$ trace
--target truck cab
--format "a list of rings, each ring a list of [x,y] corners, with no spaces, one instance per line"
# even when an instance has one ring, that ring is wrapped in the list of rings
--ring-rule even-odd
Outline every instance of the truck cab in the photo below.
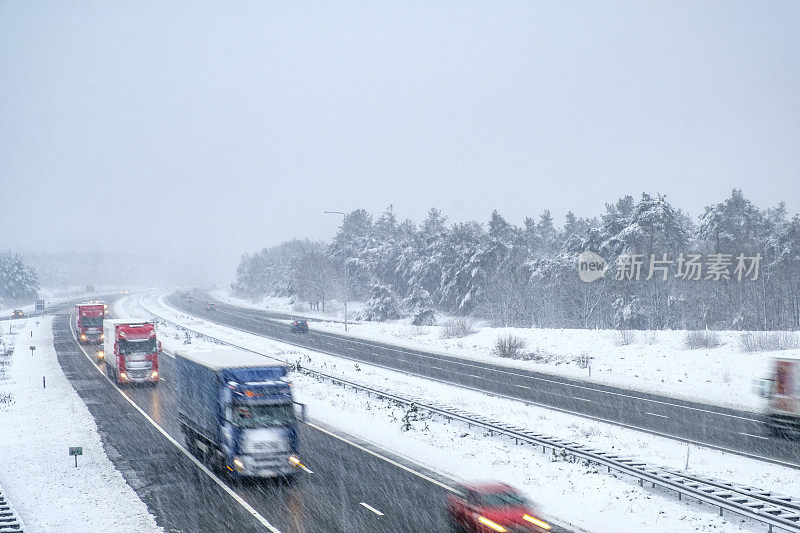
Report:
[[[162,351],[161,344],[156,337],[155,327],[153,323],[139,320],[125,319],[106,319],[103,324],[105,342],[103,351],[104,355],[106,372],[120,384],[139,382],[156,384],[159,380],[159,355]]]
[[[297,428],[299,421],[292,395],[291,385],[288,380],[288,367],[281,363],[271,364],[261,356],[239,350],[224,349],[208,351],[178,351],[176,355],[176,372],[178,407],[178,419],[188,447],[191,451],[226,471],[231,477],[266,477],[291,476],[302,468],[299,458]]]
[[[790,431],[800,431],[800,357],[785,356],[773,358],[770,377],[759,382],[757,392],[767,400],[766,415],[766,423],[771,434],[778,436]]]
[[[103,303],[85,303],[76,305],[76,318],[75,322],[76,328],[76,336],[81,344],[98,344],[103,343],[104,339],[103,322],[106,312]]]

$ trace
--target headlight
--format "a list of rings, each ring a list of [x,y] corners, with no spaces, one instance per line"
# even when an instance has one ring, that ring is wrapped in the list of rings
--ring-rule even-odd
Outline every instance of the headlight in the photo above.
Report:
[[[547,523],[543,521],[531,516],[527,514],[523,514],[523,519],[537,526],[546,530],[550,530],[551,526]]]
[[[97,354],[98,358],[103,359],[104,357],[104,353],[101,349],[101,351],[98,351]]]
[[[501,525],[481,515],[478,519],[480,523],[497,532],[502,533],[507,531],[507,529]]]
[[[241,458],[237,456],[236,458],[235,456],[233,463],[236,470],[236,471],[241,472],[239,473],[244,472],[245,467],[243,462]]]
[[[158,378],[158,373],[157,371],[153,371],[151,375],[151,378],[154,379]]]
[[[119,373],[120,377],[124,380],[127,380],[128,378],[126,372],[122,371]]]
[[[104,340],[105,337],[104,334],[101,333],[99,338],[101,339],[99,340]]]

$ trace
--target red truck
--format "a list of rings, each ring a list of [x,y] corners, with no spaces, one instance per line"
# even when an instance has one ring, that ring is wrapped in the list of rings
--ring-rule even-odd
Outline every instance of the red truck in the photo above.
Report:
[[[137,382],[157,384],[159,380],[159,355],[162,351],[161,342],[157,341],[155,327],[152,322],[132,319],[108,319],[103,321],[103,328],[105,336],[104,355],[106,372],[120,384]]]
[[[105,316],[105,306],[101,303],[85,303],[76,305],[76,335],[80,343],[85,344],[93,343],[98,344],[102,343],[104,339],[103,330],[103,320]]]

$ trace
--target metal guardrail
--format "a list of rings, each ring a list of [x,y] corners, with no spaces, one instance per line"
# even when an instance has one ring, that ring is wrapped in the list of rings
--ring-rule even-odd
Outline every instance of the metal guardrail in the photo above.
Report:
[[[15,512],[9,501],[5,497],[2,487],[0,485],[0,533],[8,533],[12,532],[16,533],[20,533],[24,531],[24,527],[22,521]]]
[[[570,441],[542,434],[423,398],[377,388],[309,368],[299,368],[301,372],[406,405],[412,405],[451,420],[455,420],[512,438],[516,441],[544,447],[543,451],[552,450],[563,455],[607,467],[609,472],[616,471],[629,475],[639,480],[641,487],[645,482],[675,491],[681,500],[684,495],[719,508],[720,517],[726,510],[768,525],[770,533],[776,527],[789,532],[800,533],[800,499],[743,485],[671,469],[653,466],[637,459],[599,450]],[[219,343],[255,353],[291,365],[289,361],[214,337],[168,319],[146,307],[140,299],[138,303],[147,312],[163,321]]]

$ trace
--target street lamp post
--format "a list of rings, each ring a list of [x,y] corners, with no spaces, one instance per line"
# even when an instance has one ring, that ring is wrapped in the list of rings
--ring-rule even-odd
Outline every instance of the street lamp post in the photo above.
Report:
[[[344,298],[344,327],[346,333],[348,330],[347,299],[348,295],[348,274],[347,257],[345,253],[344,264],[344,277],[345,281]],[[343,224],[346,216],[346,213],[338,211],[324,211],[324,213],[329,214],[337,214],[342,215],[343,219]]]

